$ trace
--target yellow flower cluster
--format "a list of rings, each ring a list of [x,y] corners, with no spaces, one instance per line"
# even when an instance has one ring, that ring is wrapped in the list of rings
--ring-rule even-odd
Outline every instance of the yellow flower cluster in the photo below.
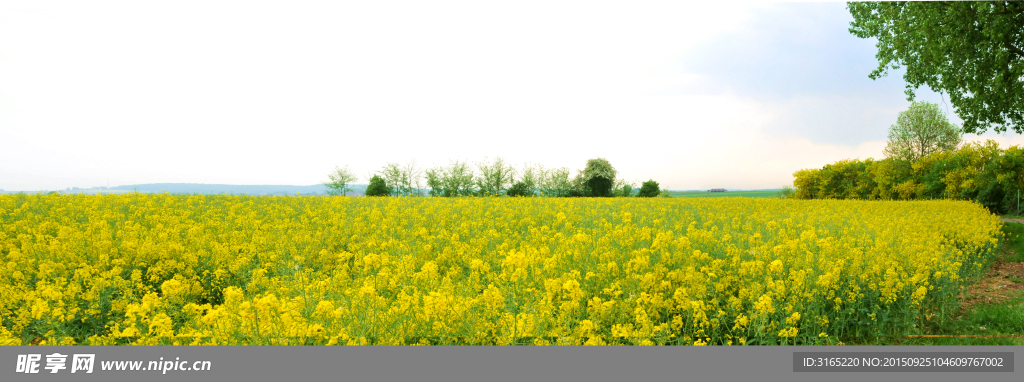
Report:
[[[905,201],[893,202],[719,198],[695,199],[385,198],[123,195],[0,195],[0,344],[46,344],[343,345],[532,344],[537,345],[780,344],[900,334],[913,330],[921,313],[953,304],[964,278],[977,272],[992,255],[999,229],[999,220],[975,203],[951,201]]]

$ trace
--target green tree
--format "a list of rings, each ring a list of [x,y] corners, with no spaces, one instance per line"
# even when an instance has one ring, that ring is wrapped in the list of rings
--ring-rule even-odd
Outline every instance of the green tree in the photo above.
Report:
[[[592,196],[592,193],[587,183],[587,179],[584,174],[583,170],[578,170],[576,174],[570,182],[570,186],[567,193],[567,196],[572,197],[585,197]]]
[[[327,188],[328,195],[340,195],[344,196],[347,192],[352,191],[351,185],[357,180],[357,176],[347,165],[340,168],[336,166],[334,171],[327,175],[330,181],[323,183]]]
[[[430,188],[429,195],[433,197],[452,196],[445,194],[444,177],[443,169],[438,167],[430,168],[425,171],[426,181],[428,188]]]
[[[934,152],[956,150],[961,141],[962,134],[956,126],[950,123],[937,104],[922,102],[915,102],[905,111],[900,113],[896,123],[890,127],[887,145],[883,151],[887,157],[914,162]]]
[[[461,196],[471,196],[476,192],[474,182],[474,173],[471,167],[467,162],[455,160],[451,162],[449,166],[445,171],[446,186],[452,195]]]
[[[534,195],[531,189],[528,184],[523,181],[519,181],[514,184],[510,187],[506,193],[507,196],[512,197],[529,197]]]
[[[1024,3],[1005,1],[983,2],[848,2],[847,7],[853,17],[849,31],[860,38],[877,38],[879,67],[868,75],[873,80],[886,75],[888,70],[905,66],[906,95],[911,102],[914,98],[914,90],[925,84],[935,91],[945,91],[963,122],[963,131],[969,133],[984,133],[990,125],[997,132],[1004,132],[1008,129],[1024,134],[1024,25]]]
[[[562,168],[550,169],[540,168],[538,172],[538,184],[541,195],[549,197],[568,197],[573,187],[570,168]]]
[[[401,167],[404,182],[402,187],[406,194],[412,196],[421,196],[420,190],[422,186],[422,179],[424,171],[418,164],[414,157]]]
[[[420,195],[420,190],[422,179],[424,172],[418,165],[414,158],[405,164],[401,164],[394,162],[389,162],[376,174],[381,176],[390,190],[391,195],[400,196],[415,196]]]
[[[385,180],[378,175],[371,176],[371,178],[365,194],[367,196],[391,196],[391,190],[386,184]]]
[[[633,190],[634,189],[633,185],[629,184],[624,184],[619,190],[619,194],[618,196],[624,197],[628,197],[632,196]]]
[[[529,163],[525,163],[519,173],[520,182],[524,183],[525,186],[528,190],[532,197],[539,189],[542,175],[544,169],[542,165],[532,165]]]
[[[794,192],[793,188],[789,186],[783,186],[778,192],[776,196],[776,198],[781,199],[786,199],[793,198]]]
[[[617,172],[611,164],[604,158],[589,159],[583,173],[583,180],[589,192],[589,196],[604,197],[612,196],[612,191],[613,183],[617,176]]]
[[[628,197],[632,196],[633,191],[636,190],[636,186],[634,182],[628,182],[622,179],[619,179],[615,181],[613,188],[615,196],[620,197]]]
[[[501,195],[502,191],[505,191],[512,182],[515,174],[515,168],[510,164],[500,157],[497,157],[494,162],[489,162],[485,160],[477,164],[479,172],[476,181],[479,194],[484,196],[489,195]]]
[[[659,183],[652,180],[643,183],[638,193],[637,197],[653,197],[657,196],[661,193]]]
[[[430,195],[435,196],[451,197],[456,196],[469,196],[474,194],[475,190],[474,176],[472,168],[464,161],[452,160],[448,167],[435,167],[426,171],[427,185],[431,188]]]

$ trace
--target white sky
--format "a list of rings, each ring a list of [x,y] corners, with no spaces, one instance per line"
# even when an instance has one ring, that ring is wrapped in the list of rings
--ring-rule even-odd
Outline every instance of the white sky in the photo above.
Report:
[[[640,2],[481,1],[265,2],[189,1],[159,2],[5,1],[0,6],[0,190],[38,190],[149,183],[316,184],[336,165],[348,165],[363,177],[389,163],[415,159],[423,165],[443,165],[456,158],[472,161],[499,156],[518,165],[526,162],[581,170],[588,158],[606,157],[626,180],[656,180],[669,189],[770,188],[791,184],[793,172],[847,158],[881,158],[888,128],[906,107],[901,70],[874,82],[866,76],[876,66],[874,40],[858,39],[847,31],[851,19],[844,3]],[[987,135],[967,139],[997,139],[1004,145],[1024,143],[1019,134]],[[917,97],[943,105],[941,96],[922,88]]]

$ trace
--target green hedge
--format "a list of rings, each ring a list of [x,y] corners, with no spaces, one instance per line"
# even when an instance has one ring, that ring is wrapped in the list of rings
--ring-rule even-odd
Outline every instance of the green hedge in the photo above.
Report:
[[[974,200],[995,213],[1018,213],[1018,195],[1024,199],[1024,150],[1016,145],[1002,151],[995,141],[990,140],[984,143],[970,143],[957,150],[933,153],[913,163],[890,158],[879,160],[845,160],[827,165],[820,169],[804,169],[794,173],[795,199],[851,199],[884,200],[947,199]]]

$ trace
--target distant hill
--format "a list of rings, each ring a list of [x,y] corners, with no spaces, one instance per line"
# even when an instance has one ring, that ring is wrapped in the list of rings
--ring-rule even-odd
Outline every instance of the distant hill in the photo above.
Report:
[[[273,195],[327,195],[327,188],[322,185],[296,186],[292,185],[238,185],[216,184],[170,183],[151,184],[127,185],[107,188],[107,190],[114,190],[131,192],[154,193],[160,193],[165,192],[173,194],[220,194]],[[366,185],[353,185],[349,195],[361,195],[365,193]]]
[[[14,191],[6,191],[0,190],[0,193],[14,194],[23,192],[28,194],[58,192],[65,194],[88,194],[137,192],[142,193],[198,194],[267,195],[327,195],[327,190],[325,186],[321,185],[297,186],[293,185],[240,185],[218,184],[174,183],[156,183],[150,184],[125,185],[113,187],[105,187],[83,188],[73,187],[62,190]],[[353,196],[362,196],[365,192],[367,185],[357,185],[351,185],[352,190],[346,195]]]

